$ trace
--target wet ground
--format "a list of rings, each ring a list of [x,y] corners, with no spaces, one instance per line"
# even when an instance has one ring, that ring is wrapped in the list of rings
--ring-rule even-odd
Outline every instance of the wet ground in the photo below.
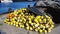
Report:
[[[12,26],[9,25],[4,23],[3,21],[5,18],[7,14],[2,14],[4,15],[0,15],[0,23],[4,25],[1,25],[0,28],[0,32],[3,34],[40,34],[38,32],[30,31],[20,28],[19,28]],[[46,34],[60,34],[60,23],[59,25],[55,27],[52,31],[52,32]]]

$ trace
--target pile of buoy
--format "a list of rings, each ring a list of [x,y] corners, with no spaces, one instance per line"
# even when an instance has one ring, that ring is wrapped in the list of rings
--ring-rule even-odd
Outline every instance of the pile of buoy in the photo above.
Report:
[[[4,23],[6,23],[13,26],[17,27],[24,28],[28,30],[35,31],[40,33],[44,32],[45,33],[51,32],[51,31],[54,27],[54,23],[50,17],[46,15],[46,19],[44,16],[36,15],[34,13],[30,13],[28,9],[26,8],[22,8],[18,10],[13,10],[15,11],[7,15],[6,20],[5,18]]]

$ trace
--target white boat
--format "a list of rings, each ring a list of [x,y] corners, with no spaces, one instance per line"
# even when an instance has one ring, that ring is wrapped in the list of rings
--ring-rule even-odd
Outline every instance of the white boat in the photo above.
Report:
[[[1,3],[3,3],[14,2],[12,0],[1,0]]]

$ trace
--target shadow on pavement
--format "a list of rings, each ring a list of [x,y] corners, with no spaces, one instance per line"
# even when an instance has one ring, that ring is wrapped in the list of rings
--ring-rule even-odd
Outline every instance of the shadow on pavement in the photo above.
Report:
[[[0,29],[0,34],[7,34],[1,30]]]

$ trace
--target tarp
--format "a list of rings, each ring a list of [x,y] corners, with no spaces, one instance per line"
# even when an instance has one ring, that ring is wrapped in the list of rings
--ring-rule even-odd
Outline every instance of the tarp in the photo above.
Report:
[[[0,3],[0,14],[5,13],[3,12],[8,12],[8,10],[10,7],[13,11],[14,10],[21,8],[27,8],[29,4],[32,8],[34,6],[35,2],[14,2],[12,3]]]

